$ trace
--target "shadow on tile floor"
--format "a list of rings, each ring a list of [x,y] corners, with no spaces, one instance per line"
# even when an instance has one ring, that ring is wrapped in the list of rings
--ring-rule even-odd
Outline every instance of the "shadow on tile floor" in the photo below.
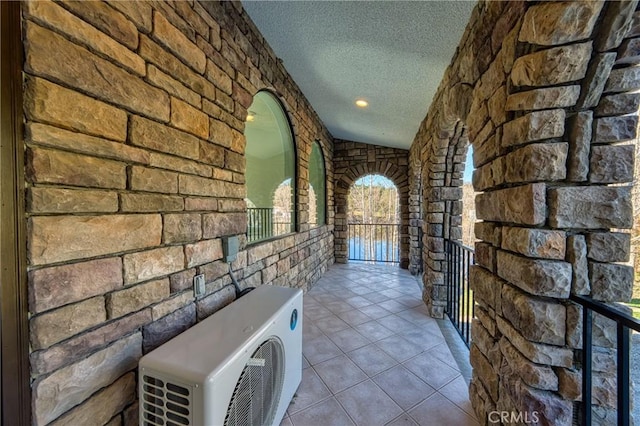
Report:
[[[384,425],[455,426],[478,425],[469,400],[467,383],[444,338],[437,320],[430,317],[421,299],[421,290],[417,279],[397,266],[351,263],[344,265],[334,265],[304,297],[303,338],[303,376],[301,385],[282,422],[282,426],[345,426],[349,425],[368,426]]]

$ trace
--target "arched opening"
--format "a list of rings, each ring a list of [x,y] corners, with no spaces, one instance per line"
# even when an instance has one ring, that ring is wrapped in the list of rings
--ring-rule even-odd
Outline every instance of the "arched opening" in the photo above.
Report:
[[[475,197],[476,193],[473,187],[472,179],[473,169],[473,146],[469,145],[464,163],[464,168],[462,190],[462,225],[462,244],[469,247],[473,247],[476,240],[474,228],[474,225],[476,221],[475,208]]]
[[[399,201],[399,246],[399,267],[406,270],[409,266],[409,186],[409,180],[407,171],[388,161],[369,162],[346,169],[337,179],[334,187],[335,203],[335,236],[334,240],[335,248],[335,263],[347,263],[349,257],[348,218],[348,198],[350,189],[356,181],[363,176],[374,174],[383,176],[390,180],[397,189]]]
[[[369,174],[356,180],[352,185],[348,194],[347,216],[348,220],[348,260],[374,262],[398,263],[400,258],[400,214],[398,189],[392,181],[380,174]]]
[[[266,91],[261,91],[256,94],[249,109],[245,126],[246,146],[246,163],[247,213],[248,217],[247,238],[249,243],[260,241],[290,233],[295,231],[296,155],[294,142],[290,124],[282,104],[274,95]]]

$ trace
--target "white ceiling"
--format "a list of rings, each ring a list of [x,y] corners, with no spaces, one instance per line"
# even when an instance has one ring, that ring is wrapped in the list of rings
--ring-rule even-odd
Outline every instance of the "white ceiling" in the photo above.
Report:
[[[414,137],[459,42],[474,6],[474,1],[245,1],[243,3],[245,9],[335,138],[408,149]],[[367,109],[357,108],[354,103],[360,97],[370,102]]]

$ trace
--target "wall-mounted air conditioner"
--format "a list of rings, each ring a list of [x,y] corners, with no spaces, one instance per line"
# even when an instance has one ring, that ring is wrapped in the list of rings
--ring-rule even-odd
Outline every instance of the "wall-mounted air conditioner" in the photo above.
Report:
[[[301,381],[302,363],[302,290],[264,285],[254,290],[143,357],[139,366],[140,426],[215,426],[250,425],[257,426],[278,425]]]

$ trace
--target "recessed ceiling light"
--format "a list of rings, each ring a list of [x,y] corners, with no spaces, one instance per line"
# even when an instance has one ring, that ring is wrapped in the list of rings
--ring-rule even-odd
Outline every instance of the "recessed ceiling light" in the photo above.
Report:
[[[362,99],[357,99],[355,102],[355,104],[359,107],[364,108],[368,106],[369,104],[366,100]]]
[[[246,121],[249,122],[253,122],[255,119],[255,114],[250,112],[249,112],[246,118]]]

